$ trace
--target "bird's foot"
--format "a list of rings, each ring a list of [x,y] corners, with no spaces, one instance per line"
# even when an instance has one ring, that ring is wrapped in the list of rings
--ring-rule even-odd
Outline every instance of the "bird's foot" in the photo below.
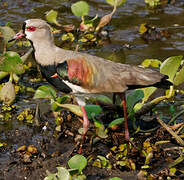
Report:
[[[79,147],[78,153],[81,154],[82,152],[82,148],[85,141],[85,137],[87,132],[86,130],[86,133],[83,133],[82,138],[82,140],[80,144],[80,149]]]
[[[130,139],[129,132],[128,130],[125,130],[125,140],[130,143],[131,143],[131,145],[137,149],[137,148],[134,142]]]

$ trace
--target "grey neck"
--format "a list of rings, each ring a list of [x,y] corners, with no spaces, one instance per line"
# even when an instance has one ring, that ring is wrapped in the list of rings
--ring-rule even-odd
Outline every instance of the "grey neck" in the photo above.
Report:
[[[53,41],[54,40],[43,40],[39,41],[32,41],[35,52],[35,58],[38,64],[45,66],[47,65],[51,65],[55,63],[55,55],[57,47],[55,45]]]

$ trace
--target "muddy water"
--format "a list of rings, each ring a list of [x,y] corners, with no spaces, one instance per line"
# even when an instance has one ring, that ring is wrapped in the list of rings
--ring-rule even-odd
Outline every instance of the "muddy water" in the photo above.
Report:
[[[157,58],[161,60],[173,55],[178,55],[183,54],[184,46],[184,23],[183,19],[184,15],[184,1],[177,1],[177,3],[173,5],[168,5],[162,8],[156,10],[152,10],[148,9],[145,5],[144,0],[128,0],[123,6],[118,8],[117,12],[115,14],[109,27],[110,31],[111,45],[108,45],[101,49],[89,49],[88,52],[100,56],[104,56],[107,58],[112,55],[112,51],[116,53],[116,59],[119,58],[118,61],[132,64],[138,64],[146,58]],[[3,25],[10,21],[12,26],[17,31],[20,27],[22,22],[29,18],[43,18],[46,11],[53,9],[58,11],[59,13],[58,21],[62,24],[68,24],[72,23],[76,25],[80,24],[80,19],[73,16],[70,10],[71,4],[76,1],[58,0],[13,0],[15,1],[8,0],[4,0],[0,2],[0,25]],[[166,38],[161,41],[156,41],[146,42],[140,38],[138,31],[140,24],[145,22],[160,28],[161,29],[168,30],[172,37],[166,39]],[[107,4],[106,5],[105,0],[94,0],[88,2],[90,6],[90,16],[95,16],[97,13],[100,17],[110,12],[112,8]],[[124,44],[129,44],[133,48],[129,49],[123,48]]]
[[[111,43],[97,49],[85,49],[88,53],[99,56],[112,59],[123,63],[136,64],[140,64],[145,58],[154,58],[163,60],[170,56],[177,55],[182,55],[184,51],[184,1],[177,1],[177,3],[173,5],[168,5],[163,8],[155,10],[151,10],[147,8],[143,0],[127,0],[123,7],[119,7],[117,11],[113,17],[112,21],[108,27],[110,34]],[[0,0],[0,25],[4,25],[9,22],[11,22],[11,26],[15,31],[19,30],[23,21],[30,18],[44,18],[46,11],[53,9],[59,11],[58,20],[63,25],[72,23],[79,26],[80,19],[72,15],[70,8],[72,3],[77,1],[59,0]],[[10,144],[14,149],[28,141],[34,145],[35,139],[41,139],[42,137],[35,133],[34,137],[23,141],[22,144],[17,145],[19,141],[18,140],[10,141],[6,137],[11,135],[6,133],[6,130],[13,129],[17,129],[26,130],[27,126],[23,123],[15,121],[1,122],[0,127],[1,134],[0,139],[1,141],[5,141]],[[170,38],[166,38],[159,41],[144,41],[140,36],[138,32],[141,23],[148,23],[161,29],[166,30],[171,34]],[[90,16],[92,17],[97,14],[100,16],[110,13],[112,8],[102,0],[89,0],[88,2],[90,6]],[[17,105],[26,108],[26,107],[35,108],[35,102],[31,101],[27,103],[26,99],[30,98],[33,96],[23,95],[23,97],[18,97]],[[5,152],[0,158],[2,163],[6,160],[10,158],[9,152]],[[126,48],[125,44],[129,45],[132,48]],[[2,39],[0,39],[0,44],[1,46]]]

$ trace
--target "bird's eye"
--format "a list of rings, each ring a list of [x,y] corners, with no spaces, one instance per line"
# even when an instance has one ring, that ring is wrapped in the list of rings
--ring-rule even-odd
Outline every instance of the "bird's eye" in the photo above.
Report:
[[[28,26],[30,27],[27,27],[27,31],[28,31],[32,32],[36,30],[36,27],[32,26]]]

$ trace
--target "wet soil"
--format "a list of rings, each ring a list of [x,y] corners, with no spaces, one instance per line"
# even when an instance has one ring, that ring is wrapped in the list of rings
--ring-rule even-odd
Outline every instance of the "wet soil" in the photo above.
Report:
[[[62,115],[63,121],[61,125],[61,131],[57,133],[55,119],[50,109],[50,102],[47,100],[32,100],[34,93],[25,90],[18,94],[15,104],[15,109],[10,111],[4,109],[2,103],[0,112],[10,114],[11,118],[5,119],[1,118],[0,125],[0,142],[7,143],[0,148],[0,179],[5,180],[22,180],[26,179],[33,180],[43,180],[47,175],[47,171],[54,173],[56,171],[56,167],[60,166],[68,168],[67,162],[72,156],[76,154],[79,148],[80,136],[78,129],[82,127],[79,117],[65,110],[62,111]],[[139,64],[146,58],[157,58],[163,60],[170,56],[183,54],[184,46],[184,26],[183,22],[184,12],[184,5],[183,1],[178,1],[173,5],[170,4],[162,8],[155,10],[148,9],[145,5],[143,0],[130,0],[123,6],[118,9],[108,29],[110,33],[111,42],[103,45],[99,48],[90,48],[83,50],[88,53],[117,61],[122,63]],[[157,123],[154,116],[149,114],[140,118],[140,126],[145,130],[158,127],[155,131],[145,133],[141,132],[135,134],[130,124],[131,137],[134,137],[134,141],[139,150],[130,147],[127,158],[133,161],[136,165],[135,169],[117,165],[117,157],[119,152],[114,152],[111,148],[126,143],[124,139],[124,129],[123,125],[118,131],[110,131],[107,139],[98,139],[93,145],[90,140],[95,133],[95,129],[93,121],[87,135],[82,154],[86,157],[93,157],[83,172],[86,176],[88,180],[107,180],[111,177],[120,177],[126,180],[144,179],[144,176],[139,174],[146,158],[141,153],[144,148],[143,143],[147,141],[151,142],[153,149],[153,155],[148,172],[153,179],[167,179],[168,175],[172,179],[183,179],[184,162],[180,163],[176,168],[182,170],[171,176],[168,171],[168,165],[176,159],[181,152],[181,146],[162,128]],[[29,18],[44,18],[44,13],[50,9],[54,9],[60,12],[58,19],[63,24],[79,24],[80,20],[73,16],[70,10],[71,4],[76,1],[60,1],[56,0],[52,1],[18,0],[13,1],[7,0],[2,0],[0,3],[0,25],[4,25],[10,21],[13,27],[17,32],[19,30],[23,21]],[[170,32],[172,37],[157,41],[144,41],[138,33],[139,25],[144,22],[148,22]],[[31,87],[35,89],[41,85],[46,84],[44,80],[37,83],[33,83],[28,80],[41,77],[35,66],[33,69],[27,71],[21,79],[24,86]],[[88,1],[91,7],[90,16],[93,16],[98,13],[100,17],[110,12],[111,8],[102,0],[98,1]],[[98,155],[107,157],[112,165],[112,169],[95,167],[93,164]],[[28,107],[30,109],[35,118],[32,124],[25,121],[21,121],[17,119],[18,114]],[[157,108],[164,114],[166,123],[170,118],[170,113],[168,116],[168,111],[170,104],[163,104]],[[36,153],[29,154],[26,149],[18,150],[21,146],[27,146],[32,145],[37,149]],[[101,117],[106,124],[111,121],[112,116]],[[155,142],[169,140],[170,142],[155,146]],[[184,103],[184,96],[178,96],[178,102]],[[14,47],[19,53],[24,53],[27,49],[20,50],[20,48]],[[36,109],[38,103],[40,112],[36,116]],[[183,122],[184,115],[179,117],[179,122]],[[142,119],[147,120],[146,124]],[[8,80],[4,78],[3,82]],[[32,61],[33,57],[28,60]],[[119,114],[120,118],[123,115]],[[39,125],[35,122],[39,122]]]

